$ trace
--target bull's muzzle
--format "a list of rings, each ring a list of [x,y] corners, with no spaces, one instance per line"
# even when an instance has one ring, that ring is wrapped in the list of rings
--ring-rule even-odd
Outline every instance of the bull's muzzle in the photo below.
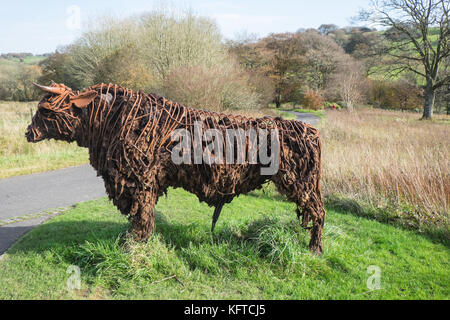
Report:
[[[34,143],[38,142],[44,139],[44,137],[42,133],[41,133],[36,129],[34,129],[31,125],[29,126],[28,126],[25,136],[27,140],[27,142]]]

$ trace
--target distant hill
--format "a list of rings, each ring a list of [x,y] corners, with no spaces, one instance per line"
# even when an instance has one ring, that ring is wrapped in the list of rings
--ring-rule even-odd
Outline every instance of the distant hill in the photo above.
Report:
[[[45,59],[47,55],[34,55],[30,53],[8,53],[6,54],[1,54],[0,57],[0,65],[2,64],[6,64],[23,63],[29,65],[35,65]]]

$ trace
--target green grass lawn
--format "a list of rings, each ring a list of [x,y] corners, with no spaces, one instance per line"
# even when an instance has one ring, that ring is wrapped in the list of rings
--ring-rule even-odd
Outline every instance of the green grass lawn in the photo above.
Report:
[[[308,251],[309,234],[300,228],[294,212],[294,205],[284,200],[269,187],[264,190],[240,197],[225,207],[214,234],[210,233],[212,209],[198,202],[194,196],[182,190],[170,190],[167,198],[161,198],[157,206],[156,232],[147,244],[133,242],[127,235],[128,222],[108,200],[104,199],[82,203],[33,230],[13,246],[0,262],[0,299],[110,299],[377,299],[450,299],[449,254],[448,244],[433,241],[423,235],[341,212],[329,210],[324,233],[324,254],[319,258]],[[367,286],[369,266],[378,266],[381,271],[381,290],[370,291]],[[66,271],[73,264],[81,269],[81,290],[68,290],[66,284],[71,274]]]

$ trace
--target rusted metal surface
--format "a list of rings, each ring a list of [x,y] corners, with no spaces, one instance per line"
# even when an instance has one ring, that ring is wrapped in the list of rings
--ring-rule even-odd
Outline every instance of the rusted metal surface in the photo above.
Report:
[[[80,145],[89,149],[91,164],[104,180],[107,194],[123,215],[128,215],[137,239],[147,239],[154,228],[154,207],[159,197],[165,193],[169,187],[182,188],[196,195],[200,200],[215,208],[213,219],[213,229],[224,205],[231,202],[234,198],[260,188],[268,181],[273,181],[279,190],[298,206],[297,215],[303,218],[303,227],[311,229],[310,249],[318,254],[322,252],[322,233],[325,215],[320,188],[321,162],[321,143],[317,130],[311,126],[300,122],[267,117],[257,119],[192,109],[153,94],[137,92],[112,84],[101,84],[93,86],[82,92],[75,92],[61,84],[53,84],[49,87],[40,87],[47,92],[41,101],[26,134],[28,141],[33,142],[53,138],[70,142],[75,141]],[[200,122],[205,129],[214,129],[225,134],[230,129],[278,130],[279,170],[274,175],[266,176],[261,174],[261,164],[242,163],[202,164],[176,164],[170,159],[175,143],[171,137],[176,130],[185,129],[195,135],[194,124]],[[202,151],[206,148],[206,143],[201,144]]]

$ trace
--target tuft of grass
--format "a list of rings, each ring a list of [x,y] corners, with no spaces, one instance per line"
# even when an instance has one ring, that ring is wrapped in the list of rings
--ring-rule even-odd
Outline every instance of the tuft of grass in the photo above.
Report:
[[[396,228],[390,225],[329,209],[324,231],[324,254],[319,258],[308,251],[309,236],[296,219],[295,206],[273,192],[273,186],[268,186],[262,191],[239,197],[225,207],[214,234],[209,231],[213,210],[183,190],[169,190],[167,199],[161,198],[157,206],[156,231],[147,243],[135,242],[127,232],[129,225],[126,217],[120,215],[113,205],[105,199],[83,203],[31,231],[8,251],[0,263],[0,299],[296,299],[448,299],[450,295],[450,280],[448,276],[449,247],[414,232]],[[367,287],[370,266],[378,266],[381,270],[381,289],[373,291]],[[79,266],[82,286],[78,289],[67,288],[67,282],[72,275],[69,266]]]
[[[285,267],[291,267],[295,265],[301,255],[307,253],[308,242],[307,235],[302,229],[299,223],[295,220],[287,221],[281,221],[279,217],[273,216],[268,216],[251,223],[244,233],[244,238],[255,246],[255,248],[260,257],[267,259],[272,263],[277,263]]]

